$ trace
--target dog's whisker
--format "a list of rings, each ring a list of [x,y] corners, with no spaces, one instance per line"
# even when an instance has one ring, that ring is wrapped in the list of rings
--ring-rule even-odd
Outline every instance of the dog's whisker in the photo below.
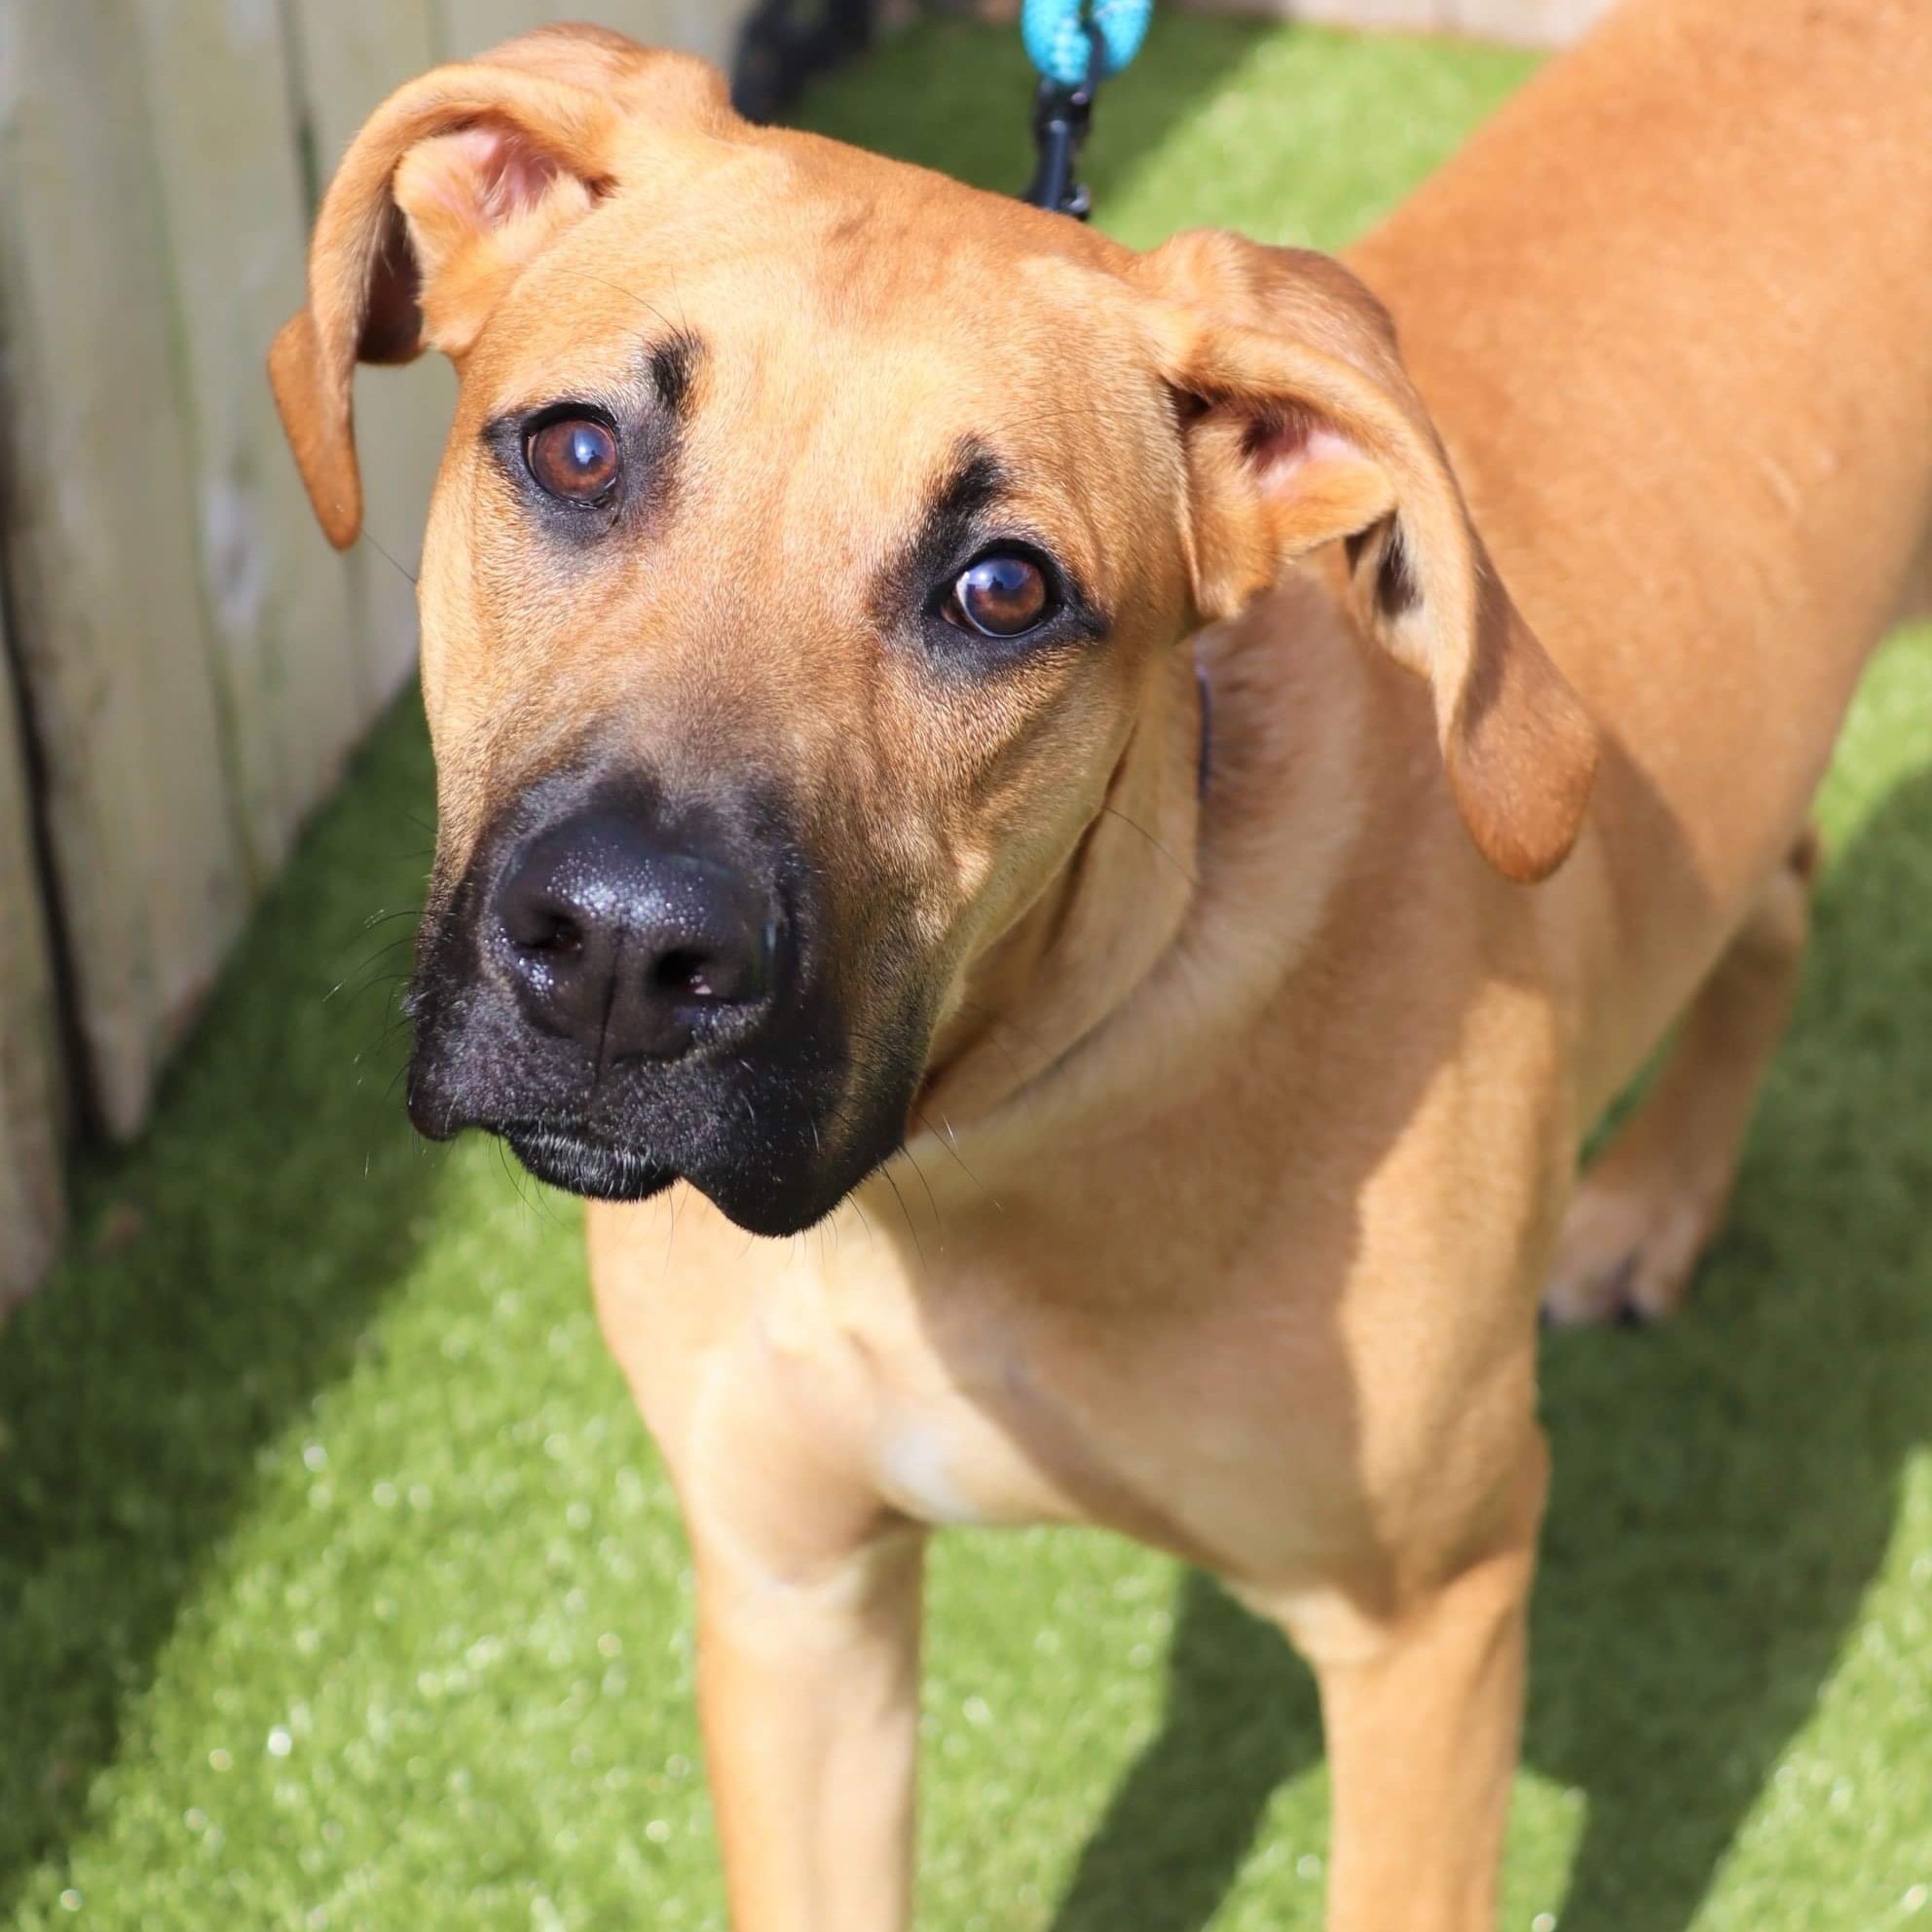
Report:
[[[1050,1063],[1056,1056],[1055,1051],[1047,1046],[1035,1032],[1006,1013],[967,996],[962,1003],[996,1026],[1013,1033]]]
[[[528,1215],[532,1210],[532,1204],[526,1189],[525,1178],[512,1162],[507,1145],[500,1139],[495,1142],[498,1161],[500,1168],[509,1181],[516,1195],[520,1212]]]
[[[909,1145],[902,1143],[901,1151],[912,1167],[921,1183],[933,1213],[942,1253],[946,1244],[946,1233],[943,1215],[930,1182]]]
[[[385,1028],[371,1045],[355,1055],[352,1063],[359,1072],[365,1064],[386,1053],[393,1041],[398,1029],[393,1024]],[[406,1069],[406,1057],[391,1072],[391,1080],[398,1072]]]
[[[671,1266],[676,1235],[686,1197],[684,1188],[674,1186],[668,1193],[669,1206],[667,1237],[662,1266],[664,1273],[668,1276]]]
[[[635,291],[590,270],[577,267],[570,271],[582,279],[590,280],[631,301],[663,324],[667,331],[674,331],[674,324],[656,307]],[[675,332],[687,335],[691,332],[681,324],[675,326]]]
[[[891,1171],[889,1163],[878,1170],[886,1180],[900,1208],[918,1259],[921,1272],[930,1274],[922,1244],[904,1195]]]
[[[383,967],[383,954],[379,955],[332,985],[322,997],[322,1003],[326,1004],[344,990],[355,995],[372,990],[379,986],[391,986],[408,983],[414,976],[407,968]]]
[[[915,1108],[914,1117],[934,1137],[973,1183],[995,1208],[1003,1212],[1003,1206],[967,1164],[959,1151],[949,1122],[947,1122],[944,1136],[935,1132],[923,1111]]]
[[[1022,1081],[1032,1078],[1053,1065],[1058,1056],[1024,1026],[983,1003],[967,997],[962,999],[963,1006],[984,1020],[992,1030],[988,1037],[1005,1056],[1016,1073]],[[1038,1064],[1030,1069],[999,1035],[1009,1031],[1038,1057]]]
[[[377,539],[372,531],[365,527],[361,533],[366,541],[413,586],[418,585],[418,575],[403,566],[388,548]]]
[[[876,1236],[861,1202],[856,1193],[849,1198],[852,1207],[867,1234],[870,1245],[876,1245]]]
[[[411,942],[411,935],[405,935],[376,947],[348,970],[322,996],[321,1004],[326,1004],[346,989],[359,993],[379,985],[392,985],[414,977],[408,968],[388,968],[385,963]]]
[[[1139,823],[1111,804],[1106,804],[1101,807],[1103,814],[1129,827],[1146,840],[1150,847],[1176,870],[1195,891],[1201,890],[1201,880],[1185,864]]]

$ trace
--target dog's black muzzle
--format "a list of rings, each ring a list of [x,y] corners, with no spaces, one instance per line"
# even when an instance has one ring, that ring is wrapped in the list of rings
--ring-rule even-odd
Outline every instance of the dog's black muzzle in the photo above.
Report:
[[[924,1048],[914,998],[865,1029],[870,1051],[861,1065],[823,930],[829,922],[787,814],[769,799],[750,796],[672,801],[639,780],[563,778],[543,781],[481,842],[463,878],[426,914],[411,1003],[417,1032],[408,1087],[411,1119],[431,1139],[476,1126],[500,1134],[533,1174],[580,1196],[639,1201],[685,1177],[749,1232],[787,1235],[818,1221],[899,1145]]]

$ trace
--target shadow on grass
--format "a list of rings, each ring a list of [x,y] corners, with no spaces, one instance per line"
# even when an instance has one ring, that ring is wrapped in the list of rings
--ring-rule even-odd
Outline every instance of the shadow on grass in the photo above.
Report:
[[[1534,1619],[1527,1765],[1587,1794],[1588,1819],[1560,1920],[1565,1932],[1684,1932],[1792,1734],[1813,1711],[1892,1535],[1904,1460],[1932,1434],[1932,1254],[1924,1243],[1932,1165],[1932,773],[1902,785],[1825,876],[1802,1005],[1756,1117],[1730,1228],[1702,1270],[1690,1314],[1663,1330],[1562,1335],[1546,1350],[1542,1401],[1557,1468]],[[1125,1779],[1078,1865],[1054,1932],[1201,1932],[1240,1872],[1274,1789],[1314,1761],[1320,1748],[1313,1684],[1277,1636],[1197,1575],[1187,1580],[1171,1649],[1165,1726]]]
[[[1248,1853],[1274,1791],[1320,1755],[1319,1720],[1313,1681],[1273,1625],[1255,1618],[1199,1572],[1189,1572],[1183,1585],[1170,1655],[1170,1682],[1164,1728],[1116,1792],[1103,1822],[1083,1852],[1053,1924],[1055,1932],[1193,1932],[1210,1919]]]
[[[388,1033],[390,974],[403,967],[427,856],[431,793],[426,732],[412,701],[377,732],[348,800],[326,813],[230,966],[219,1002],[167,1087],[149,1141],[84,1177],[76,1253],[0,1335],[0,1922],[36,1864],[58,1853],[85,1821],[93,1777],[114,1759],[127,1707],[143,1692],[200,1566],[246,1508],[257,1456],[356,1355],[372,1315],[408,1264],[435,1181],[390,1091],[404,1051],[400,1032]],[[364,930],[385,906],[400,916]]]
[[[1754,1124],[1730,1229],[1703,1271],[1689,1319],[1655,1335],[1563,1336],[1547,1353],[1543,1396],[1557,1472],[1536,1616],[1529,1762],[1588,1792],[1590,1816],[1562,1916],[1564,1932],[1677,1931],[1692,1918],[1728,1847],[1795,1729],[1810,1715],[1891,1538],[1905,1458],[1932,1436],[1932,1255],[1925,1244],[1932,1152],[1932,773],[1896,790],[1824,878],[1804,995]]]

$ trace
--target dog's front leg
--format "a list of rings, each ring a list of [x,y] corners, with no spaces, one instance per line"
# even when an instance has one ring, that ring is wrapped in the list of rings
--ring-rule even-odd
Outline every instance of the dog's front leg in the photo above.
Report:
[[[911,1836],[917,1731],[917,1679],[923,1531],[900,1527],[802,1575],[784,1573],[692,1523],[698,1583],[698,1700],[735,1932],[903,1932],[910,1919]]]
[[[682,1508],[697,1579],[699,1709],[734,1932],[904,1932],[909,1916],[924,1530],[890,1508],[875,1490],[864,1451],[865,1388],[843,1377],[853,1352],[810,1316],[819,1303],[809,1283],[772,1291],[761,1266],[787,1251],[774,1243],[749,1259],[743,1236],[700,1202],[686,1199],[670,1230],[680,1243],[675,1270],[667,1266],[664,1225],[649,1211],[594,1206],[587,1221],[600,1324],[670,1471]]]
[[[1499,1874],[1518,1747],[1524,1687],[1528,1606],[1546,1474],[1540,1440],[1521,1476],[1508,1524],[1484,1556],[1413,1597],[1396,1618],[1365,1620],[1355,1614],[1282,1617],[1318,1677],[1331,1775],[1332,1812],[1327,1932],[1496,1932]]]

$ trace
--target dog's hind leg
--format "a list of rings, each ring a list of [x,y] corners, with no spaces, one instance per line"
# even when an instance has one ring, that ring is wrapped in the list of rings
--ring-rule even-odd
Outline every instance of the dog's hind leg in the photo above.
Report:
[[[1563,1226],[1542,1305],[1557,1324],[1579,1324],[1618,1317],[1653,1321],[1678,1310],[1699,1257],[1723,1225],[1756,1093],[1787,1024],[1802,970],[1818,852],[1815,836],[1806,832],[1768,882],[1697,995],[1655,1087],[1581,1176]]]

